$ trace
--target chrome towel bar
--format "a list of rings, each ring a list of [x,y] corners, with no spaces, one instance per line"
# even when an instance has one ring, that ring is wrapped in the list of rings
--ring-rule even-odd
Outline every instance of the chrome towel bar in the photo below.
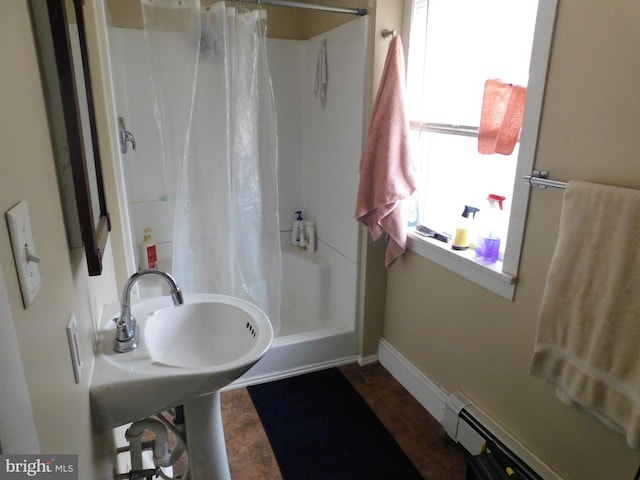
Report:
[[[548,179],[548,171],[540,170],[533,170],[532,175],[524,175],[523,181],[533,187],[545,188],[549,187],[554,188],[566,189],[567,185],[567,182],[552,180]]]

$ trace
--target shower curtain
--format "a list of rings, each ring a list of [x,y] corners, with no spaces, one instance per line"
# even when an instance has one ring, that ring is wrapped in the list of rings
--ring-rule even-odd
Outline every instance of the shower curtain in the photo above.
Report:
[[[266,56],[266,10],[240,11],[219,2],[209,6],[201,6],[199,0],[142,0],[145,34],[151,67],[155,117],[162,139],[166,199],[175,200],[172,273],[186,293],[222,293],[246,299],[260,307],[269,317],[276,332],[280,328],[281,264],[278,210],[276,117],[272,88]]]

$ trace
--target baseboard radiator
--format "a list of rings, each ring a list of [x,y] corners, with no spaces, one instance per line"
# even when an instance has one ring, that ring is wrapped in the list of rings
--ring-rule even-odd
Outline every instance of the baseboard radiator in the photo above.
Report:
[[[470,455],[477,455],[485,451],[488,446],[492,453],[501,456],[509,461],[523,478],[530,480],[563,480],[560,476],[510,434],[479,409],[461,392],[457,392],[448,396],[446,400],[443,425],[448,435],[466,449]]]

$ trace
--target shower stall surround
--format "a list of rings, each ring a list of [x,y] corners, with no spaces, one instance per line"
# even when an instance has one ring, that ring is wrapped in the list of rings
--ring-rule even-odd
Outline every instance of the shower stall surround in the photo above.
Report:
[[[367,56],[368,17],[361,17],[307,41],[269,39],[267,44],[269,65],[275,98],[278,128],[280,221],[283,262],[283,300],[280,331],[271,350],[240,382],[249,382],[352,360],[356,354],[357,283],[359,255],[358,226],[353,216],[364,127],[364,93]],[[123,216],[128,219],[130,243],[127,259],[129,271],[135,271],[138,266],[137,254],[146,228],[152,228],[157,247],[159,268],[171,270],[174,208],[173,198],[164,197],[162,173],[159,164],[161,142],[155,125],[148,67],[145,60],[144,34],[142,30],[113,27],[109,30],[113,81],[115,86],[117,115],[125,118],[127,127],[136,137],[137,149],[120,156],[121,190],[125,196],[121,208]],[[312,255],[289,246],[291,224],[296,210],[316,222],[317,250]],[[317,54],[325,39],[327,46],[327,93],[324,107],[314,94]],[[162,285],[148,282],[140,286],[140,297],[165,294]]]

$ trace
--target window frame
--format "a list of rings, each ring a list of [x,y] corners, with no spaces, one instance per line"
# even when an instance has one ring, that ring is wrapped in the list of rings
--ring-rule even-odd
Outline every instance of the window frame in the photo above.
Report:
[[[514,299],[528,207],[530,190],[528,183],[523,182],[525,175],[530,175],[534,167],[538,136],[557,7],[557,0],[539,0],[531,54],[527,92],[527,98],[522,127],[508,231],[508,240],[504,253],[504,259],[492,265],[485,265],[475,260],[473,252],[452,250],[448,244],[419,235],[411,229],[407,236],[407,248],[411,251],[511,301]],[[405,32],[410,32],[414,0],[405,0]]]

